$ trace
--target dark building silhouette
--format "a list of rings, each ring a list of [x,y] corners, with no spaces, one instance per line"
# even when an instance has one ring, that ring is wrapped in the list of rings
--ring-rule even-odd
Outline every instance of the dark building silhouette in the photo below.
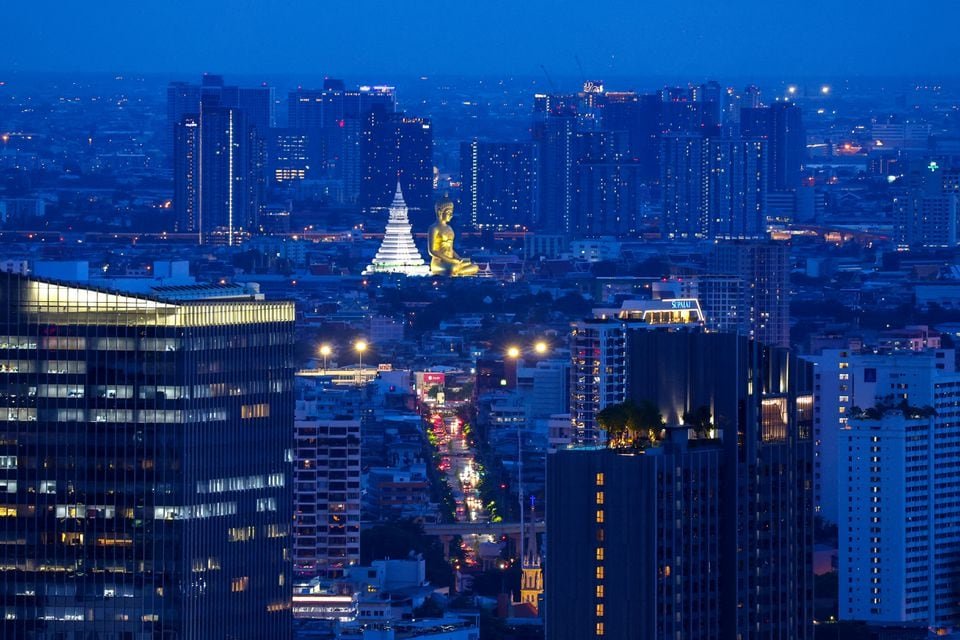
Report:
[[[738,138],[713,138],[688,133],[665,135],[661,140],[661,172],[662,234],[671,238],[741,238],[758,237],[765,233],[767,142],[763,140]]]
[[[960,207],[960,191],[958,187],[960,172],[957,168],[942,165],[936,160],[922,158],[908,163],[904,183],[905,190],[894,198],[894,239],[900,247],[910,248],[925,247],[952,247],[958,244],[957,214]]]
[[[735,277],[740,280],[740,285],[731,289],[731,296],[723,298],[737,308],[732,315],[728,309],[704,309],[708,316],[736,317],[737,333],[754,338],[762,344],[784,347],[790,347],[789,286],[790,262],[789,246],[783,242],[764,240],[722,240],[715,245],[708,261],[709,272],[714,275]]]
[[[342,80],[326,79],[322,89],[298,89],[288,94],[288,128],[309,138],[309,162],[314,178],[331,181],[338,186],[336,200],[343,204],[355,204],[360,196],[363,165],[361,142],[364,121],[372,109],[379,109],[389,113],[395,111],[396,99],[393,87],[381,86],[371,87],[365,86],[350,90],[346,89]]]
[[[294,311],[292,303],[259,301],[247,296],[208,300],[197,290],[167,291],[164,295],[191,296],[190,301],[109,291],[4,274],[0,280],[0,328],[4,366],[0,395],[14,413],[0,424],[0,478],[6,488],[0,528],[0,605],[6,613],[0,623],[0,637],[45,639],[70,638],[289,638],[291,474],[287,453],[292,447],[293,421],[292,359]]]
[[[546,631],[548,640],[588,638],[813,638],[812,536],[812,377],[810,367],[785,349],[769,347],[733,334],[631,330],[627,338],[628,399],[637,403],[651,402],[666,420],[665,442],[648,450],[560,449],[548,462],[547,496]],[[680,427],[684,414],[701,408],[708,410],[712,422],[702,434]]]
[[[575,140],[574,195],[571,226],[574,232],[581,236],[618,235],[634,234],[638,231],[641,206],[641,194],[644,184],[641,165],[628,157],[628,133],[623,131],[589,131],[578,133]]]
[[[624,159],[638,165],[640,178],[647,183],[653,183],[659,180],[658,162],[661,110],[662,105],[660,97],[656,95],[644,95],[631,92],[605,93],[605,103],[603,109],[603,128],[609,131],[622,131],[627,133],[627,146]]]
[[[767,165],[767,187],[770,192],[793,191],[800,187],[801,173],[806,153],[806,141],[800,108],[792,102],[777,102],[768,107],[744,108],[741,113],[740,132],[744,138],[762,139],[767,141],[769,150]]]
[[[363,166],[360,194],[360,204],[367,211],[388,208],[393,199],[398,181],[408,207],[411,221],[416,229],[423,229],[433,221],[433,134],[431,122],[427,119],[374,109],[364,117],[360,146]]]
[[[232,244],[238,233],[256,227],[265,182],[264,169],[264,136],[273,122],[273,90],[269,86],[249,89],[224,85],[221,76],[205,75],[200,86],[175,83],[168,88],[168,116],[172,118],[174,145],[174,205],[179,233],[196,233],[199,242],[217,241]]]
[[[504,143],[475,141],[461,143],[460,152],[461,182],[461,210],[475,228],[512,228],[531,225],[538,208],[538,186],[536,178],[537,148],[531,143]]]
[[[539,214],[534,222],[536,228],[553,232],[585,236],[633,234],[638,228],[643,195],[649,191],[650,183],[647,173],[657,160],[649,155],[649,145],[655,132],[646,118],[652,114],[647,100],[641,102],[635,94],[602,94],[595,85],[590,85],[592,92],[585,91],[575,96],[541,96],[543,104],[538,104],[532,132],[538,155],[537,169],[540,201]]]
[[[533,123],[533,138],[538,150],[538,181],[540,197],[540,209],[535,221],[535,226],[540,229],[549,229],[556,233],[570,233],[573,229],[574,187],[574,173],[576,161],[576,133],[577,127],[575,115],[557,115],[549,114]]]

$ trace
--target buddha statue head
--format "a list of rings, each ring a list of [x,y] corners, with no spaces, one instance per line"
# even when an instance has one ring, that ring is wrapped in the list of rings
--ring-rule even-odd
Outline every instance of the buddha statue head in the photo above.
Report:
[[[438,222],[443,223],[447,223],[452,219],[454,208],[454,202],[450,199],[446,193],[445,193],[443,197],[436,202],[435,209]]]

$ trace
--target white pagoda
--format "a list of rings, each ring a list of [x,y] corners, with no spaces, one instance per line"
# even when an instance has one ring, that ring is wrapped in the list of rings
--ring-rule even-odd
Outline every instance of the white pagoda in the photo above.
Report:
[[[363,271],[364,275],[379,273],[396,273],[411,276],[430,276],[430,270],[415,244],[408,216],[408,208],[403,198],[401,188],[398,181],[394,199],[389,208],[389,216],[382,243],[371,264]]]

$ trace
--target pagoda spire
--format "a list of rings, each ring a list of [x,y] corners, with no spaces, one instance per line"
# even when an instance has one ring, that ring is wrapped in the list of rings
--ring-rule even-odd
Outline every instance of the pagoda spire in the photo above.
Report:
[[[430,274],[430,270],[415,244],[408,216],[408,208],[404,200],[401,186],[398,180],[394,198],[389,208],[389,214],[383,240],[371,264],[363,271],[364,275],[379,273],[394,273],[412,276],[426,276]]]

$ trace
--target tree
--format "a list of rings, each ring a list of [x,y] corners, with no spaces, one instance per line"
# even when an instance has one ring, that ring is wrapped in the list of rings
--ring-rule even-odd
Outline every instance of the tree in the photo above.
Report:
[[[636,408],[637,416],[636,421],[639,431],[644,432],[650,443],[654,443],[660,440],[660,434],[664,425],[664,419],[657,406],[652,401],[644,399]]]
[[[637,448],[644,448],[658,441],[664,422],[663,417],[656,405],[648,400],[644,400],[639,405],[629,401],[607,406],[597,414],[596,419],[599,427],[610,434],[608,440],[613,447],[620,448],[630,446]]]
[[[629,437],[628,424],[630,417],[626,403],[611,404],[600,411],[596,416],[596,420],[599,427],[608,433],[608,440],[612,442],[624,440]]]
[[[705,437],[708,433],[712,424],[712,417],[709,407],[702,405],[690,411],[683,413],[683,420],[684,424],[692,428],[698,437]]]

